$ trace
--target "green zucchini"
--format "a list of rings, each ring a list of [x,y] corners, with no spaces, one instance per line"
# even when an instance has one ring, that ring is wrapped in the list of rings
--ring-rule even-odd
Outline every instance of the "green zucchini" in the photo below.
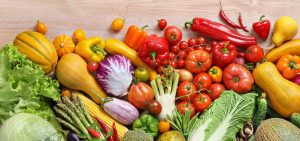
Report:
[[[254,129],[258,129],[257,128],[261,122],[262,121],[266,118],[267,111],[268,107],[266,99],[265,100],[266,94],[264,93],[263,92],[259,98],[258,96],[257,105],[257,109],[255,114],[253,118],[253,125]]]
[[[297,126],[299,129],[300,127],[300,114],[298,113],[293,113],[290,118],[290,122]]]
[[[275,111],[270,107],[268,106],[267,110],[267,114],[268,118],[284,118],[282,117]]]

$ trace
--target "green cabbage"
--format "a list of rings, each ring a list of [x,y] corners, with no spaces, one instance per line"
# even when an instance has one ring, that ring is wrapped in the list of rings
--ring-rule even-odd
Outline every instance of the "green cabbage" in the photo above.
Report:
[[[200,117],[193,129],[191,134],[189,136],[188,141],[234,141],[237,132],[243,127],[244,123],[251,121],[254,113],[255,107],[255,102],[257,95],[256,93],[238,94],[233,91],[224,91],[220,97],[212,103],[209,109],[204,112]]]
[[[49,120],[54,117],[53,111],[48,104],[48,101],[51,100],[58,101],[60,98],[58,86],[59,86],[58,82],[44,75],[44,73],[40,66],[37,65],[18,52],[17,48],[10,44],[8,44],[0,50],[0,124],[7,119],[13,115],[17,113],[30,113],[38,115],[47,120]]]
[[[3,141],[58,141],[62,138],[53,126],[52,124],[40,117],[36,115],[25,113],[18,113],[11,117],[3,123],[3,124],[0,130],[0,140]]]

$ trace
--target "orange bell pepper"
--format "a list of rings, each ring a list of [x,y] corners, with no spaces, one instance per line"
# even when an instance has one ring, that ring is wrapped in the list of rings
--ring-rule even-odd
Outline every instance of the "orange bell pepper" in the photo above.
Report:
[[[141,28],[140,28],[135,25],[131,25],[128,29],[124,40],[125,44],[126,44],[131,48],[137,51],[138,51],[143,42],[147,37],[147,31],[146,33],[143,29],[149,26],[147,25],[146,25]]]
[[[286,54],[280,58],[277,63],[277,68],[282,74],[284,78],[289,79],[293,79],[297,74],[298,73],[300,72],[300,57],[296,55]]]
[[[213,82],[220,83],[222,80],[222,69],[221,68],[217,66],[214,66],[210,68],[208,72],[208,73],[211,77],[213,81]]]

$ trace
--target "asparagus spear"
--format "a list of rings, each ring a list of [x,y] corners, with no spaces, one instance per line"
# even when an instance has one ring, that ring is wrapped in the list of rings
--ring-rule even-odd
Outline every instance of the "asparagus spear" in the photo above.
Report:
[[[82,102],[80,98],[77,96],[76,97],[76,101],[79,105],[81,109],[82,109],[84,114],[90,123],[91,124],[95,123],[94,122],[91,116],[85,106]]]
[[[81,134],[81,132],[74,126],[64,120],[60,118],[56,117],[56,120],[60,123],[67,127],[73,131],[77,134]]]
[[[75,126],[77,125],[75,123],[69,115],[60,109],[58,107],[54,106],[54,109],[56,112],[57,113],[65,119],[67,120],[67,122]]]

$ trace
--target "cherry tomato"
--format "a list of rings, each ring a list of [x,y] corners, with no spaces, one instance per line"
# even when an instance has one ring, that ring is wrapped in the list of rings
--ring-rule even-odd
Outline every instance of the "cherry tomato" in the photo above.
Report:
[[[198,43],[197,39],[193,37],[191,37],[188,41],[188,45],[189,47],[193,47],[197,45]]]
[[[206,39],[202,36],[199,36],[197,41],[199,45],[205,44],[206,43]]]
[[[208,73],[202,73],[204,72],[200,73],[199,73],[194,77],[193,82],[196,86],[197,87],[197,91],[198,90],[204,89],[209,90],[210,87],[212,83],[212,79]]]
[[[183,114],[188,111],[191,111],[190,118],[194,117],[195,113],[195,108],[191,103],[186,101],[181,101],[183,102],[178,103],[176,107],[178,111],[182,114]]]
[[[204,50],[203,46],[201,45],[196,45],[194,48],[194,50]]]
[[[183,97],[179,99],[185,101],[190,101],[197,95],[196,92],[196,86],[191,82],[186,81],[184,82],[183,82],[178,86],[177,91],[177,96],[179,97]]]
[[[187,54],[187,55],[195,49],[193,47],[189,47],[185,50]]]
[[[237,52],[237,57],[243,57],[244,59],[245,56],[245,52]]]
[[[169,60],[174,60],[176,58],[176,54],[172,52],[169,52],[169,58],[168,56]]]
[[[178,55],[179,58],[184,60],[187,56],[187,54],[185,50],[181,50]]]
[[[165,29],[164,34],[165,39],[171,44],[175,45],[181,41],[182,37],[182,32],[178,27],[173,25],[174,26],[170,26]]]
[[[204,48],[204,50],[210,53],[212,51],[212,47],[209,45],[205,45]]]
[[[81,41],[85,39],[86,38],[86,34],[84,30],[82,29],[78,29],[74,31],[72,37],[75,44],[76,44]]]
[[[87,66],[88,71],[93,72],[97,70],[98,68],[98,63],[94,62],[89,62]]]
[[[196,111],[201,113],[203,112],[210,106],[211,102],[211,97],[210,99],[209,95],[202,93],[198,95],[194,98],[194,99],[192,103],[196,110]]]
[[[225,87],[223,85],[216,83],[215,83],[211,85],[210,90],[210,96],[212,101],[213,101],[218,98],[221,94],[224,89],[225,91]]]
[[[178,45],[175,45],[171,47],[171,51],[176,54],[178,54],[180,51],[180,49]]]
[[[189,45],[188,46],[188,42],[184,41],[182,41],[179,43],[179,47],[182,51],[183,50],[187,49]]]
[[[184,68],[185,64],[184,60],[180,59],[178,59],[177,62],[177,67],[180,68]]]
[[[157,68],[156,66],[156,70],[158,74],[162,74],[163,68],[165,68],[161,65],[160,64]]]
[[[165,119],[161,119],[159,123],[159,131],[162,133],[166,132],[170,130],[170,122],[169,121]]]
[[[157,101],[153,100],[149,102],[147,106],[147,111],[152,114],[155,115],[161,114],[160,113],[162,109],[161,104]]]
[[[212,47],[216,46],[217,44],[218,46],[218,42],[216,41],[212,41],[211,44]]]
[[[171,60],[170,62],[169,60],[169,64],[175,69],[177,68],[177,62],[175,60]]]
[[[165,19],[156,20],[158,21],[158,24],[157,24],[160,30],[163,30],[167,25],[167,21]]]
[[[245,56],[246,60],[250,61],[248,62],[252,62],[254,63],[258,62],[264,57],[264,53],[262,48],[258,45],[255,45],[248,47],[246,51]]]
[[[36,31],[42,34],[45,34],[47,31],[47,27],[45,23],[38,20],[36,26]]]
[[[161,64],[164,66],[165,66],[169,65],[169,61],[170,60],[167,59],[163,60]]]
[[[111,26],[111,28],[115,31],[117,32],[121,30],[123,28],[125,21],[124,19],[120,18],[116,18],[112,21]]]

